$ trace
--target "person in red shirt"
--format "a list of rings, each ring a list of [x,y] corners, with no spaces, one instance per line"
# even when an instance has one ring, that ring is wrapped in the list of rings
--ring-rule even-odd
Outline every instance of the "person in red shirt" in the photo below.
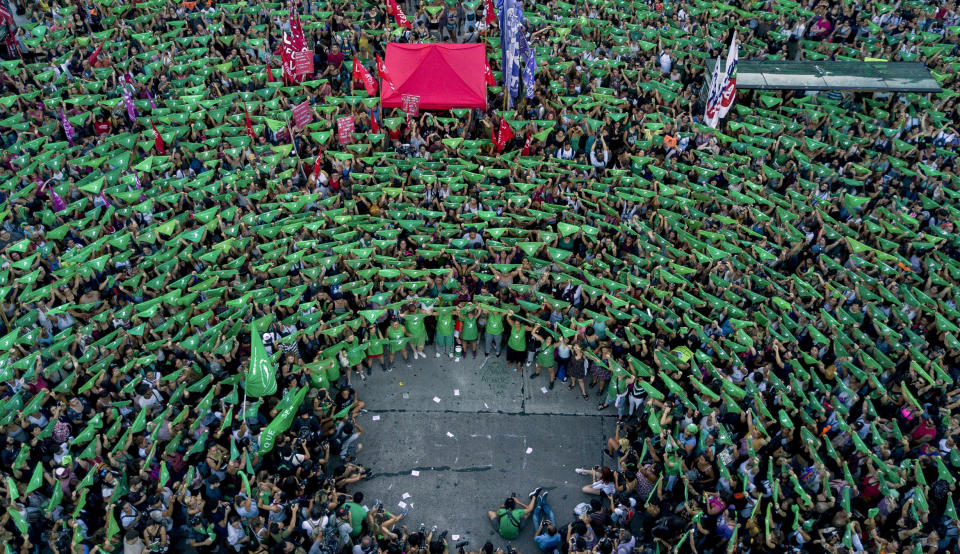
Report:
[[[112,128],[112,117],[106,116],[108,117],[100,117],[95,120],[93,124],[94,130],[97,135],[109,134]]]
[[[334,44],[331,49],[327,56],[327,62],[334,65],[335,69],[339,71],[343,63],[344,59],[344,55],[340,50],[338,45]]]
[[[929,417],[923,417],[920,422],[911,434],[911,440],[914,445],[915,446],[932,441],[936,438],[937,434],[936,429],[932,421]]]

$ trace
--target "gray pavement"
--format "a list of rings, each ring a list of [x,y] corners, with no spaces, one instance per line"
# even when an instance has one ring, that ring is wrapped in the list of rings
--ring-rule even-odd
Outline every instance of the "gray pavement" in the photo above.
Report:
[[[357,418],[364,431],[359,461],[375,472],[369,479],[357,484],[354,490],[363,491],[368,506],[378,497],[391,512],[405,505],[410,510],[403,524],[413,531],[421,523],[449,530],[452,540],[470,540],[469,550],[477,551],[486,540],[505,546],[487,522],[486,511],[497,507],[512,492],[526,502],[528,493],[539,485],[550,491],[549,502],[562,526],[571,520],[573,506],[589,498],[579,490],[589,481],[573,471],[578,467],[591,467],[602,462],[601,447],[614,430],[616,421],[611,408],[598,413],[595,393],[588,402],[559,382],[549,391],[547,373],[531,380],[532,367],[524,369],[524,376],[505,368],[505,357],[485,359],[481,352],[475,360],[470,356],[457,363],[445,356],[436,360],[431,346],[427,346],[428,359],[411,360],[409,369],[401,358],[392,372],[386,374],[377,368],[364,384],[354,378],[354,385],[369,411]],[[532,523],[528,522],[514,546],[522,554],[535,554]]]

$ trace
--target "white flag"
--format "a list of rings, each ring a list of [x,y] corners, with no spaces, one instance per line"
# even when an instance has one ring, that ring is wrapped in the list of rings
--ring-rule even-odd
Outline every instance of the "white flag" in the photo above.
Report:
[[[722,86],[724,78],[721,73],[720,58],[718,56],[708,92],[704,118],[705,123],[711,127],[716,128],[719,120],[719,109],[723,90]]]
[[[734,32],[727,56],[726,61],[725,73],[722,85],[722,96],[720,100],[719,118],[724,118],[734,104],[736,99],[736,79],[738,59],[738,45],[736,31]]]

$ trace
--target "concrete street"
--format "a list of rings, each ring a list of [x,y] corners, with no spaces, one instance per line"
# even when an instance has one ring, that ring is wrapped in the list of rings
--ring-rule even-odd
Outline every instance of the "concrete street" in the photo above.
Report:
[[[481,351],[476,359],[469,356],[457,363],[445,356],[437,360],[431,346],[426,347],[428,358],[410,362],[410,368],[399,358],[393,371],[386,374],[376,367],[365,383],[352,379],[368,411],[357,418],[365,432],[359,462],[375,472],[370,478],[357,484],[354,490],[363,490],[368,507],[378,497],[390,511],[399,510],[401,501],[410,509],[404,523],[412,531],[421,523],[450,531],[451,545],[458,540],[470,540],[469,550],[478,550],[487,539],[506,547],[488,524],[486,511],[497,507],[513,492],[525,503],[529,492],[539,485],[550,491],[548,500],[562,526],[570,522],[574,505],[589,499],[580,490],[589,480],[575,473],[573,469],[601,464],[601,447],[616,428],[613,408],[598,413],[595,389],[588,402],[560,381],[549,391],[547,373],[531,380],[535,365],[524,369],[524,377],[505,367],[506,354],[485,360]],[[535,554],[531,520],[513,545],[521,554]]]

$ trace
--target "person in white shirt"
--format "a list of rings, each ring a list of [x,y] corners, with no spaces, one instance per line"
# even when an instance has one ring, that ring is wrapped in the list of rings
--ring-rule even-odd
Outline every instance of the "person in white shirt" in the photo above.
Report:
[[[669,49],[663,49],[658,56],[658,60],[660,67],[662,74],[668,74],[671,72],[673,61]]]
[[[229,523],[227,527],[227,541],[230,546],[231,547],[238,552],[242,551],[247,543],[249,543],[250,539],[245,530],[239,517],[233,514],[229,519]]]
[[[477,233],[476,229],[471,227],[468,232],[463,235],[462,239],[467,241],[467,247],[473,249],[483,248],[485,243],[483,237],[478,233]]]
[[[318,531],[323,529],[328,524],[328,518],[324,516],[321,508],[316,506],[311,510],[308,518],[301,523],[301,527],[307,534],[309,536],[313,537]]]
[[[265,351],[270,355],[274,354],[274,344],[280,337],[276,323],[274,323],[267,331],[262,334],[262,341]]]
[[[606,167],[610,160],[610,152],[604,140],[601,137],[600,141],[595,141],[591,147],[590,156],[590,162],[592,166],[598,170],[601,170]],[[600,143],[600,147],[598,149],[598,142]]]

